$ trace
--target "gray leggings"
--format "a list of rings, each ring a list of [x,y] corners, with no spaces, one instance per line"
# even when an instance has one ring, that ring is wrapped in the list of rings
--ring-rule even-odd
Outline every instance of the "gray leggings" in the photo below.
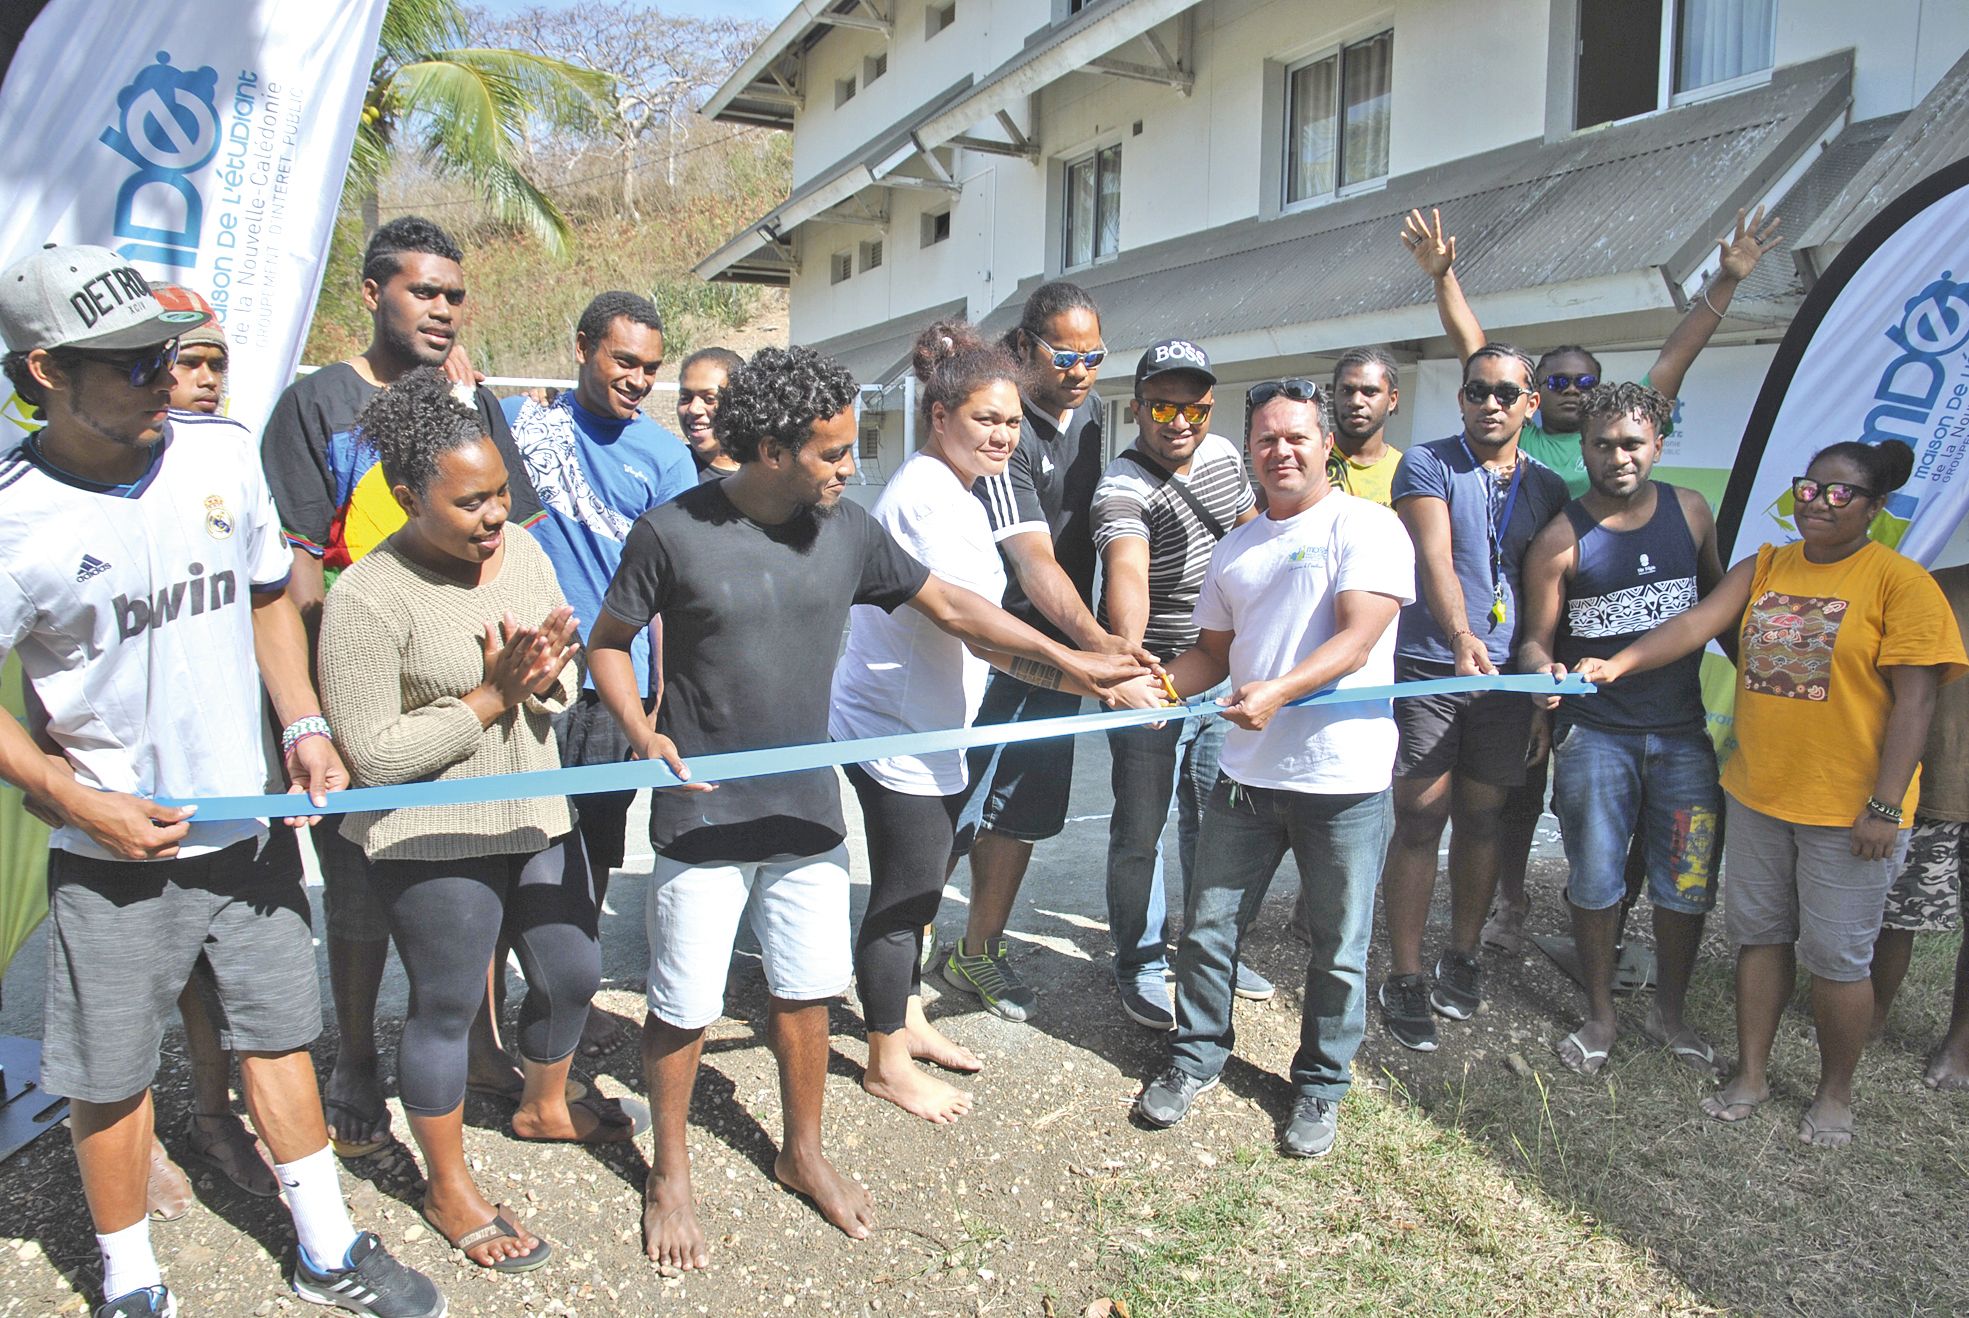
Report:
[[[409,981],[410,1003],[397,1058],[400,1092],[405,1112],[420,1116],[443,1116],[460,1106],[466,1093],[469,1027],[486,995],[487,969],[499,943],[510,942],[520,959],[529,989],[519,1011],[518,1049],[529,1062],[552,1063],[568,1057],[576,1049],[601,969],[597,909],[592,878],[578,831],[561,837],[540,852],[438,861],[378,861],[372,872],[388,906],[391,930]]]

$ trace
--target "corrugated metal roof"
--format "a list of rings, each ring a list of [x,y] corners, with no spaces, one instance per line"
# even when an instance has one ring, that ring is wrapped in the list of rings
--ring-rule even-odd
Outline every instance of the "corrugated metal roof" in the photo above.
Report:
[[[1906,118],[1884,145],[1795,243],[1800,250],[1847,242],[1892,200],[1924,178],[1948,164],[1969,155],[1969,54],[1962,56]]]
[[[1537,139],[1394,179],[1382,190],[1271,219],[1249,219],[1139,249],[1071,277],[1097,297],[1109,343],[1118,349],[1140,348],[1177,325],[1195,340],[1286,326],[1315,326],[1362,314],[1428,304],[1432,293],[1396,239],[1400,217],[1413,206],[1441,206],[1447,228],[1460,237],[1459,279],[1471,297],[1655,269],[1676,280],[1693,271],[1739,206],[1753,202],[1838,121],[1850,99],[1851,54],[1844,52],[1778,70],[1764,87],[1549,142]],[[986,320],[987,327],[1010,327],[1025,297],[1043,278],[1035,275]],[[1347,346],[1345,328],[1335,325],[1335,348]]]
[[[773,74],[797,82],[795,67],[800,56],[826,34],[829,15],[853,15],[861,0],[798,0],[786,17],[766,36],[733,74],[716,89],[699,112],[714,120],[789,130],[793,127],[794,104],[777,83]]]
[[[860,384],[886,386],[899,376],[918,335],[935,320],[964,315],[966,300],[961,298],[828,339],[806,345],[844,365]]]

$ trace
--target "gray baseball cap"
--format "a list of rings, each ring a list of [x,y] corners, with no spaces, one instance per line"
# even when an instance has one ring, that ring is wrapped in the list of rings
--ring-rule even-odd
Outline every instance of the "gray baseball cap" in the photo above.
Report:
[[[0,273],[0,337],[10,352],[66,347],[113,351],[157,346],[205,324],[211,315],[197,310],[164,308],[152,293],[145,278],[123,258],[108,249],[94,246],[48,246]]]

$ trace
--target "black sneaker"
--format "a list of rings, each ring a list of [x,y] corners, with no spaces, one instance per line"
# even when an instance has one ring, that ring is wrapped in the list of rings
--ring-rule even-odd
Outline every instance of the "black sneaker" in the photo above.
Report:
[[[310,1263],[304,1250],[297,1249],[297,1264],[292,1280],[293,1291],[304,1300],[378,1318],[442,1318],[448,1308],[444,1297],[427,1277],[393,1259],[373,1232],[363,1231],[349,1251],[351,1266],[319,1273]]]
[[[127,1293],[112,1300],[107,1300],[93,1311],[94,1318],[175,1318],[177,1311],[173,1297],[162,1284]]]
[[[1289,1156],[1303,1158],[1322,1158],[1332,1151],[1337,1138],[1337,1104],[1324,1098],[1301,1096],[1295,1100],[1292,1116],[1283,1134],[1281,1142],[1282,1152]]]
[[[1116,983],[1123,1011],[1134,1022],[1152,1030],[1167,1031],[1175,1029],[1175,1022],[1166,985],[1158,979],[1141,982]]]
[[[1378,994],[1384,1026],[1395,1040],[1403,1046],[1416,1051],[1433,1052],[1437,1045],[1435,1022],[1430,1012],[1428,990],[1421,975],[1411,974],[1392,976],[1383,982]]]
[[[1430,1006],[1440,1015],[1455,1021],[1469,1020],[1482,1004],[1482,967],[1475,957],[1451,950],[1441,956],[1435,968],[1435,985],[1429,996]]]
[[[1165,1130],[1184,1119],[1198,1097],[1219,1085],[1219,1076],[1213,1076],[1206,1080],[1193,1077],[1172,1064],[1144,1089],[1137,1101],[1137,1110],[1146,1123]]]

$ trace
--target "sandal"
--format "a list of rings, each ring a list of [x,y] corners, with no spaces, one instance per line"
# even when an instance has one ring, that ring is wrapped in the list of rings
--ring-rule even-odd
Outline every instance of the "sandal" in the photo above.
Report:
[[[1695,1071],[1712,1079],[1719,1078],[1719,1069],[1713,1047],[1705,1040],[1691,1030],[1686,1037],[1694,1041],[1675,1043],[1644,1023],[1643,1032],[1650,1040],[1667,1049],[1675,1060]]]
[[[1577,1031],[1552,1044],[1552,1050],[1565,1067],[1576,1074],[1589,1077],[1596,1075],[1605,1064],[1609,1056],[1609,1049],[1593,1049],[1586,1046]],[[1568,1046],[1576,1052],[1577,1058],[1568,1055]]]
[[[264,1144],[251,1134],[233,1113],[205,1114],[193,1112],[188,1115],[184,1138],[190,1158],[215,1170],[238,1189],[255,1197],[272,1198],[279,1194],[280,1187]],[[208,1139],[203,1123],[224,1122],[220,1135]]]
[[[518,1085],[510,1087],[468,1082],[467,1089],[468,1093],[518,1106],[524,1092],[524,1081]],[[566,1083],[566,1101],[574,1105],[590,1096],[590,1089],[582,1080],[570,1075]]]
[[[1854,1141],[1854,1126],[1850,1119],[1844,1124],[1820,1124],[1808,1113],[1800,1116],[1799,1141],[1809,1146],[1823,1148],[1845,1148]]]
[[[519,1232],[507,1214],[506,1205],[496,1205],[493,1219],[480,1227],[454,1238],[445,1233],[428,1215],[424,1215],[425,1222],[451,1245],[477,1266],[504,1273],[519,1273],[533,1270],[547,1263],[554,1252],[551,1243],[543,1237],[536,1237],[537,1243],[533,1250],[523,1255],[502,1259],[492,1264],[478,1264],[468,1251],[480,1244],[504,1238],[519,1239]]]
[[[151,1220],[165,1222],[178,1220],[187,1214],[195,1200],[193,1189],[186,1175],[172,1160],[160,1141],[153,1135],[146,1187],[146,1213]]]
[[[1724,1124],[1737,1124],[1746,1120],[1769,1099],[1769,1094],[1764,1099],[1725,1101],[1717,1094],[1704,1097],[1698,1105],[1704,1114]]]
[[[525,1142],[603,1145],[630,1142],[639,1134],[635,1119],[618,1101],[585,1092],[581,1098],[568,1101],[570,1115],[576,1108],[587,1112],[594,1118],[595,1124],[587,1134],[570,1137],[526,1136],[510,1130],[513,1138]]]
[[[323,1109],[331,1137],[330,1142],[336,1156],[345,1159],[358,1159],[372,1155],[392,1145],[394,1141],[387,1108],[379,1107],[376,1111],[368,1112],[347,1100],[324,1098]],[[343,1127],[354,1129],[382,1129],[384,1133],[378,1138],[366,1141],[346,1140],[336,1136],[336,1130]],[[344,1113],[348,1116],[340,1122],[336,1120],[336,1113]]]
[[[1489,915],[1480,932],[1480,945],[1505,955],[1516,956],[1523,952],[1526,939],[1525,922],[1529,914],[1529,907],[1520,912],[1500,903]]]

